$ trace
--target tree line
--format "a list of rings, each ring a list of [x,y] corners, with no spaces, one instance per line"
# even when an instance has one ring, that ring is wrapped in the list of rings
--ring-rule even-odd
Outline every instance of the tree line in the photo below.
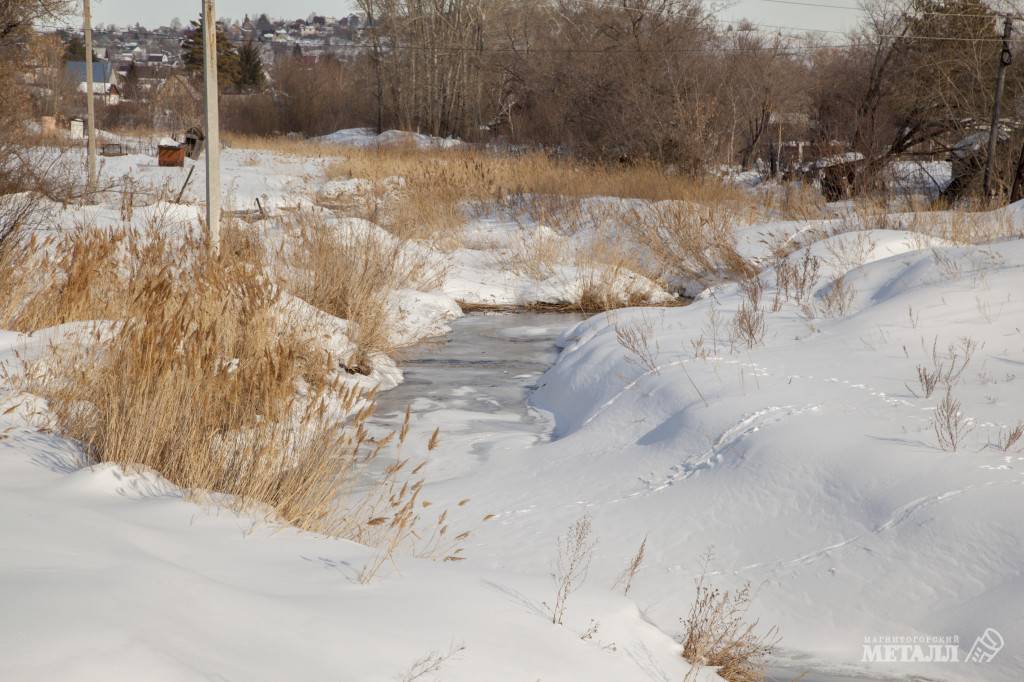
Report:
[[[984,0],[875,0],[864,6],[858,27],[837,41],[764,29],[747,22],[724,24],[699,0],[358,0],[367,19],[358,56],[345,61],[278,59],[271,72],[277,105],[245,120],[245,126],[317,134],[348,126],[403,129],[470,140],[544,146],[592,159],[629,161],[652,160],[696,173],[721,164],[749,167],[779,161],[799,141],[806,158],[851,151],[864,156],[868,167],[898,156],[938,157],[988,125],[1001,43],[1002,15]],[[1004,186],[1020,158],[1020,121],[1024,76],[1016,64],[1007,70],[998,170]]]
[[[396,128],[475,141],[537,146],[589,159],[629,163],[651,161],[696,173],[724,165],[777,170],[803,160],[852,152],[863,158],[862,178],[895,157],[939,158],[967,144],[964,164],[977,163],[970,151],[987,132],[1001,43],[1003,6],[983,0],[868,0],[855,30],[833,40],[764,28],[747,22],[722,23],[702,0],[357,0],[364,19],[350,57],[312,57],[299,52],[278,54],[270,65],[263,65],[259,44],[231,45],[219,31],[218,48],[221,83],[225,91],[222,120],[226,128],[251,134],[298,133],[315,136],[346,127]],[[1013,63],[1006,71],[996,168],[997,186],[1007,193],[1024,162],[1021,110],[1024,103],[1024,67]],[[196,78],[201,78],[201,22],[195,21],[182,46],[185,65]],[[25,6],[58,6],[61,2],[15,0]]]

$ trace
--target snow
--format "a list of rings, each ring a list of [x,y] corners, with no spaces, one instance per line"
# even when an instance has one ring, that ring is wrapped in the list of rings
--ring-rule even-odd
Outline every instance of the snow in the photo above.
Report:
[[[587,583],[610,584],[645,535],[651,563],[638,577],[631,596],[654,625],[674,634],[693,597],[692,579],[700,572],[700,556],[712,546],[711,580],[725,589],[754,585],[756,616],[783,633],[779,679],[795,679],[806,667],[856,677],[919,675],[938,680],[1018,680],[1024,655],[1010,645],[1024,637],[1024,593],[1019,574],[1024,548],[1021,526],[1024,459],[1019,446],[1005,453],[991,444],[1021,419],[1019,373],[1024,357],[1020,328],[1024,302],[1016,292],[1024,267],[1024,244],[1018,240],[964,248],[903,231],[877,230],[836,235],[808,247],[826,261],[811,294],[817,300],[841,273],[856,291],[844,318],[807,317],[793,302],[768,315],[765,345],[729,353],[724,328],[742,298],[736,286],[721,286],[687,308],[618,311],[579,322],[563,335],[560,359],[537,383],[530,402],[551,415],[554,441],[524,443],[516,428],[492,423],[490,435],[479,425],[461,437],[459,412],[443,408],[414,419],[413,438],[440,424],[457,432],[433,457],[449,476],[429,489],[432,499],[456,499],[461,489],[477,494],[465,514],[495,513],[497,522],[481,529],[468,550],[470,566],[538,575],[546,570],[556,533],[585,513],[591,515],[599,545]],[[974,428],[956,454],[939,450],[931,421],[940,392],[926,399],[917,386],[916,365],[929,364],[933,342],[941,355],[968,336],[980,345],[953,391]],[[988,627],[998,629],[1008,645],[990,664],[866,664],[861,660],[864,637],[931,635],[959,637],[961,658]],[[646,370],[616,342],[614,325],[649,322],[658,370]],[[691,341],[707,332],[712,308],[723,322],[717,349],[706,359],[695,357]],[[767,271],[765,300],[773,297],[774,273]]]
[[[1020,242],[936,250],[961,268],[952,281],[931,250],[904,251],[898,232],[884,248],[896,253],[880,259],[876,250],[851,275],[858,295],[846,319],[805,321],[790,305],[769,316],[766,346],[702,360],[685,351],[715,305],[726,317],[739,301],[738,291],[725,289],[687,308],[667,311],[657,321],[654,343],[665,349],[658,373],[645,372],[628,361],[604,318],[592,318],[564,336],[565,351],[535,400],[556,415],[558,440],[549,449],[545,471],[528,474],[564,482],[559,498],[584,500],[600,535],[617,545],[641,528],[662,551],[662,571],[638,584],[638,601],[657,600],[650,613],[656,623],[668,625],[690,597],[678,578],[695,572],[695,558],[705,546],[715,546],[715,568],[727,584],[754,581],[762,621],[780,624],[787,646],[823,659],[858,661],[864,635],[956,634],[965,648],[987,627],[997,628],[1010,643],[1024,636],[1019,614],[1024,606],[1018,570],[1024,545],[1019,524],[1022,456],[987,446],[987,441],[1020,419],[1017,368],[1024,359],[1018,328],[1024,304],[1013,291],[1024,267],[1024,246]],[[930,419],[938,398],[915,397],[905,385],[916,385],[915,364],[924,362],[936,337],[940,351],[967,336],[983,344],[954,392],[977,427],[956,455],[937,449]],[[989,667],[921,666],[912,671],[942,679],[1018,679],[1024,657],[1008,648]],[[553,500],[533,500],[542,509]]]
[[[1005,452],[993,444],[1022,419],[1024,242],[1015,239],[965,247],[912,231],[913,213],[880,218],[773,222],[744,226],[737,235],[739,252],[760,262],[767,311],[765,341],[752,347],[729,340],[729,325],[745,294],[736,284],[716,283],[687,307],[626,309],[581,320],[483,317],[459,319],[457,300],[501,304],[571,301],[587,277],[610,278],[613,291],[644,291],[657,303],[672,299],[659,285],[631,271],[589,272],[576,256],[601,233],[588,226],[566,236],[543,224],[493,215],[471,218],[454,249],[413,244],[447,271],[436,291],[392,291],[388,304],[401,321],[392,342],[404,347],[455,328],[476,334],[441,341],[450,348],[419,347],[420,356],[373,427],[397,426],[404,400],[414,400],[409,442],[422,443],[439,426],[442,442],[427,458],[425,498],[451,511],[452,527],[473,527],[463,563],[438,563],[399,553],[376,580],[361,585],[357,574],[375,556],[372,548],[289,529],[254,514],[235,514],[168,484],[153,472],[85,465],[77,445],[51,432],[44,402],[6,387],[0,396],[0,677],[20,680],[401,679],[425,656],[451,654],[429,680],[682,680],[689,670],[677,641],[709,548],[708,579],[725,590],[753,585],[753,615],[784,637],[774,667],[798,675],[806,668],[849,676],[1008,681],[1021,679],[1024,634],[1024,526],[1024,455],[1019,444]],[[223,174],[236,206],[247,208],[259,197],[268,215],[249,225],[273,246],[282,239],[277,220],[285,208],[312,207],[326,185],[322,160],[226,149]],[[153,158],[128,156],[105,160],[104,177],[131,176],[155,197],[126,223],[139,231],[156,224],[181,235],[195,228],[203,179],[194,176],[183,204],[171,203],[159,188],[180,186],[184,169],[158,169]],[[996,628],[1008,644],[991,663],[864,663],[864,637],[957,636],[962,657],[985,628]],[[585,514],[592,519],[597,546],[584,586],[570,596],[566,624],[550,623],[556,539]],[[951,390],[971,430],[955,453],[939,449],[932,423],[943,389],[926,398],[916,368],[964,351],[971,340],[971,359]],[[786,243],[794,265],[808,253],[822,262],[803,304],[787,300],[771,312],[777,284],[770,243]],[[78,323],[27,335],[0,331],[0,360],[10,372],[87,327]],[[341,355],[349,348],[348,323],[287,295],[280,310]],[[96,207],[51,206],[47,229],[126,225],[114,194]],[[548,239],[555,254],[540,274],[508,265],[520,248]],[[616,328],[645,328],[654,365],[647,367],[617,341]],[[648,555],[628,597],[610,588],[645,536]],[[402,361],[378,356],[365,385],[400,386]],[[842,316],[825,317],[822,302],[840,275],[853,292]],[[340,236],[392,238],[369,221],[332,218]],[[1023,224],[1024,203],[983,216],[982,225]],[[359,182],[331,184],[332,192],[359,191]],[[557,334],[557,360],[540,351]],[[335,141],[366,139],[340,130]]]
[[[445,149],[458,147],[464,144],[461,140],[449,137],[444,138],[418,133],[396,130],[388,130],[378,134],[371,128],[352,128],[339,130],[315,139],[326,143],[347,145],[358,147],[393,146],[409,145],[422,148],[431,147]]]
[[[548,680],[621,680],[637,678],[640,669],[629,656],[679,677],[687,670],[672,641],[643,620],[635,606],[624,599],[593,598],[593,612],[623,650],[613,655],[544,619],[523,595],[538,592],[535,581],[495,572],[482,581],[475,573],[447,564],[409,560],[398,574],[361,586],[354,573],[371,558],[369,549],[276,527],[194,503],[150,472],[130,473],[106,464],[78,470],[74,447],[58,438],[18,427],[0,445],[4,547],[0,577],[5,617],[0,629],[0,655],[5,679],[30,680],[207,680],[211,678],[256,680],[333,679],[380,681],[400,679],[422,656],[464,646],[441,670],[446,680],[514,679],[524,672]]]

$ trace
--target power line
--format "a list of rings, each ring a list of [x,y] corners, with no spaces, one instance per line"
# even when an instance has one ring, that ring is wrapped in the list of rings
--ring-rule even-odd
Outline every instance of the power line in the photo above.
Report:
[[[864,14],[871,14],[862,7],[823,3],[807,2],[799,0],[762,0],[762,2],[795,6],[829,9],[837,9],[857,12]],[[918,10],[912,11],[906,11],[902,13],[909,17],[915,17],[920,15],[954,17],[987,18],[995,20],[1002,18],[1003,15],[996,13],[961,13],[934,11]],[[1018,16],[1013,18],[1020,19]]]
[[[998,37],[970,37],[940,36],[909,34],[898,34],[876,33],[873,37],[909,40],[927,40],[974,43],[999,43],[1003,40]],[[756,28],[777,30],[796,31],[807,33],[822,33],[848,35],[849,31],[839,31],[841,30],[765,24],[743,21],[737,21],[715,20],[721,23],[748,25]]]

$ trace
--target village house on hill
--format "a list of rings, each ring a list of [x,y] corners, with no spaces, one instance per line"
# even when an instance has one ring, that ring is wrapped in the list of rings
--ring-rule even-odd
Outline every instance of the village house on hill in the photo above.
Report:
[[[115,105],[119,103],[123,93],[124,84],[123,78],[114,68],[112,62],[94,62],[92,65],[94,97],[109,105]],[[87,70],[85,61],[70,61],[65,64],[65,77],[73,84],[76,91],[83,94],[87,92]]]

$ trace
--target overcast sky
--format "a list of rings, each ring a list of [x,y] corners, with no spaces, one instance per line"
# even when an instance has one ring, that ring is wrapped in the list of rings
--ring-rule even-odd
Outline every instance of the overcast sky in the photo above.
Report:
[[[724,20],[733,21],[743,17],[760,24],[794,27],[801,29],[846,30],[852,27],[860,16],[859,12],[833,8],[781,4],[762,0],[737,0],[717,14]],[[175,16],[184,23],[200,14],[201,1],[169,2],[165,0],[93,0],[94,23],[129,25],[138,22],[149,27],[167,25]],[[354,10],[354,2],[347,0],[216,0],[217,15],[241,19],[246,13],[257,17],[262,11],[272,17],[289,18],[303,18],[313,12],[331,16],[341,16]],[[798,0],[810,4],[817,3],[856,7],[856,0]]]

